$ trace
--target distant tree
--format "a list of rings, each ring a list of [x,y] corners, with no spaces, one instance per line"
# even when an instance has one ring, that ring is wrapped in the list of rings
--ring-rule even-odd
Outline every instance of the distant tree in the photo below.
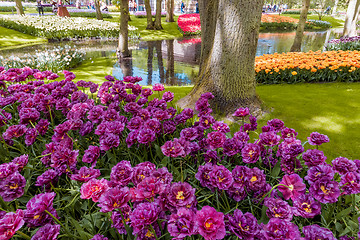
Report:
[[[312,0],[312,5],[310,6],[313,10],[318,16],[319,20],[322,20],[325,14],[329,14],[326,12],[327,7],[333,7],[334,5],[334,1],[332,0]]]
[[[17,14],[20,15],[24,15],[24,9],[23,11],[22,1],[20,0],[15,0],[16,6],[15,5],[17,12]]]
[[[295,37],[294,42],[290,50],[292,52],[300,52],[301,50],[301,46],[304,33],[305,23],[306,25],[307,16],[310,5],[310,0],[303,0],[303,3],[300,15],[300,17],[296,32],[296,36]]]
[[[129,16],[128,18],[129,12],[129,4],[128,0],[121,0],[120,9],[120,27],[119,40],[117,52],[117,55],[120,60],[120,61],[125,58],[130,56],[131,55],[128,47],[128,22]]]
[[[167,0],[166,3],[166,22],[174,22],[174,0]]]
[[[349,37],[356,36],[356,25],[359,14],[360,6],[360,0],[350,0],[347,10],[344,27],[343,33],[343,37]]]
[[[149,30],[153,30],[154,28],[154,21],[152,19],[152,15],[151,11],[150,0],[144,0],[146,13],[147,17],[147,25],[146,29]]]
[[[96,11],[96,18],[99,20],[103,20],[102,13],[101,13],[99,0],[95,0],[94,2]]]
[[[157,30],[162,30],[163,28],[161,24],[161,6],[162,0],[156,0],[156,12],[155,17],[154,28]]]

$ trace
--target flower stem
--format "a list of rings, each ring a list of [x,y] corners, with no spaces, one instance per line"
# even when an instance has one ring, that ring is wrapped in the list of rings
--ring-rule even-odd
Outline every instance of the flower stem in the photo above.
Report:
[[[15,232],[23,237],[23,238],[28,239],[30,240],[31,238],[31,237],[24,233],[20,231]]]

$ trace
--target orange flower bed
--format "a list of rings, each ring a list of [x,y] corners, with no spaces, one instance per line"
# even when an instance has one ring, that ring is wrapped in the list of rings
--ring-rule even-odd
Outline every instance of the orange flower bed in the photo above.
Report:
[[[319,82],[342,81],[360,81],[360,51],[331,51],[323,52],[319,51],[315,52],[310,51],[305,53],[299,52],[278,53],[256,57],[255,66],[257,81],[261,83],[280,83],[285,82],[289,83],[298,82]]]
[[[279,23],[286,22],[291,23],[295,23],[297,24],[299,20],[298,19],[290,18],[292,17],[283,16],[275,14],[263,14],[261,18],[261,22],[264,23],[275,23],[273,22]]]

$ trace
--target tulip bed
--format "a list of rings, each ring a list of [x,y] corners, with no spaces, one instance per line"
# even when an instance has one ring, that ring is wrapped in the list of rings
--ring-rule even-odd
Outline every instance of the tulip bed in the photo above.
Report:
[[[32,16],[24,15],[26,16],[10,15],[0,15],[0,26],[16,30],[34,36],[55,40],[77,39],[82,38],[118,38],[119,34],[119,28],[117,23],[92,19],[78,17],[72,18],[53,16]],[[136,27],[129,26],[129,38],[138,38],[139,34]]]
[[[5,69],[16,68],[28,67],[35,68],[41,71],[49,70],[55,72],[59,72],[60,70],[69,69],[73,68],[79,64],[84,60],[85,52],[72,47],[67,45],[64,47],[60,47],[43,51],[36,52],[35,54],[25,54],[21,57],[12,56],[4,58],[3,56],[0,56],[0,65],[5,67]]]
[[[359,51],[360,49],[360,36],[356,36],[352,37],[344,38],[330,40],[327,45],[326,48],[327,50],[332,51],[340,50],[347,51],[352,51],[356,50]]]
[[[267,84],[289,83],[310,82],[332,82],[336,81],[343,82],[352,82],[359,81],[360,77],[360,63],[360,51],[340,51],[314,52],[310,51],[308,52],[291,52],[278,54],[278,53],[256,57],[255,64],[255,69],[257,82]]]
[[[0,69],[1,100],[0,125],[1,134],[0,197],[0,239],[9,239],[13,236],[28,239],[147,239],[266,239],[323,239],[355,239],[358,230],[360,179],[360,161],[339,157],[330,162],[319,148],[330,140],[326,135],[314,132],[303,143],[296,138],[298,132],[286,127],[280,119],[270,120],[263,128],[258,128],[256,117],[249,115],[248,108],[240,108],[233,114],[242,127],[232,134],[228,125],[214,118],[209,103],[214,96],[210,93],[203,94],[195,105],[196,115],[192,109],[177,110],[172,107],[174,93],[164,92],[164,87],[158,83],[151,88],[144,88],[136,83],[142,80],[137,77],[126,77],[120,81],[109,75],[100,87],[94,83],[81,80],[76,82],[74,74],[65,70],[62,81],[58,75],[49,71],[42,72],[27,67],[20,69]]]

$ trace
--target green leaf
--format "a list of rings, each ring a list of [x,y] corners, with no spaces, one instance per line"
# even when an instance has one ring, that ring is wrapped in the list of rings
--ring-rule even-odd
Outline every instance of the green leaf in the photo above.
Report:
[[[352,211],[352,207],[348,207],[350,208],[347,208],[339,212],[335,217],[335,219],[339,220],[346,216]]]

